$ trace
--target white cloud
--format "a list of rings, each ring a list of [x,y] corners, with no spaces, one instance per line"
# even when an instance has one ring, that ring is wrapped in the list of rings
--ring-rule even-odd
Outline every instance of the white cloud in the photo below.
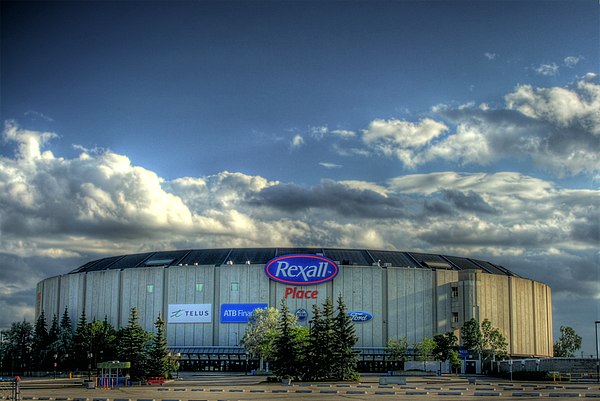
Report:
[[[566,67],[572,68],[578,64],[584,57],[582,56],[569,56],[564,59],[564,63]]]
[[[331,131],[331,133],[339,137],[346,138],[352,138],[356,136],[356,134],[354,131],[346,130],[335,130]]]
[[[449,128],[445,125],[432,119],[426,118],[417,123],[413,123],[408,121],[394,119],[388,120],[377,119],[371,122],[367,128],[362,131],[362,139],[364,143],[387,156],[394,156],[400,160],[407,166],[412,167],[418,164],[416,149],[424,146],[428,144],[433,140],[443,134]]]
[[[330,169],[335,169],[343,167],[342,165],[336,164],[334,163],[320,162],[319,165],[325,168]]]
[[[559,66],[555,63],[552,63],[548,64],[542,64],[536,67],[534,67],[534,70],[537,74],[545,76],[553,76],[558,75],[559,71]]]
[[[339,182],[351,189],[355,189],[361,191],[369,190],[379,194],[385,197],[389,196],[388,195],[389,191],[386,187],[370,182],[366,181],[352,180],[345,180]]]
[[[27,302],[18,302],[15,297],[28,291],[34,294],[35,283],[44,277],[65,273],[81,263],[97,257],[161,249],[237,246],[292,246],[361,247],[446,253],[476,257],[500,263],[524,275],[550,284],[556,296],[573,296],[592,299],[599,291],[590,284],[594,279],[592,268],[597,254],[599,212],[596,206],[600,191],[565,189],[551,182],[513,172],[467,174],[448,172],[399,176],[384,184],[361,180],[327,181],[311,187],[281,183],[262,177],[227,171],[203,177],[185,177],[167,181],[148,169],[133,165],[128,157],[107,150],[95,153],[82,152],[77,158],[63,159],[41,149],[54,134],[23,130],[13,124],[5,130],[5,138],[17,148],[15,157],[0,157],[0,262],[15,269],[0,269],[0,305],[10,297],[10,313],[31,315],[31,310],[17,305],[28,305],[33,295],[21,295]],[[494,143],[498,139],[481,128],[492,125],[491,111],[459,109],[457,119],[476,112],[479,118],[463,123],[448,146],[468,159],[467,143]],[[516,110],[503,110],[528,120],[546,121],[555,115],[533,88],[527,101],[531,106],[529,117]],[[417,148],[448,158],[432,139]],[[416,132],[427,125],[420,123],[411,128]],[[492,150],[478,149],[480,153],[492,156]],[[400,137],[404,146],[412,140]]]
[[[304,138],[300,135],[298,134],[293,137],[291,144],[293,148],[297,148],[303,145],[304,143]]]
[[[439,104],[432,108],[432,113],[439,115],[455,124],[453,129],[433,119],[424,119],[416,123],[402,120],[374,120],[362,132],[362,139],[367,151],[395,157],[410,169],[439,159],[463,165],[488,165],[507,159],[529,161],[559,176],[583,174],[597,175],[600,170],[600,154],[597,150],[600,146],[600,88],[594,74],[588,74],[570,87],[546,87],[537,88],[530,85],[518,85],[513,92],[505,95],[505,107],[493,108],[485,102],[477,106],[473,102],[454,106]]]
[[[491,61],[492,60],[494,60],[497,56],[497,54],[496,53],[486,52],[484,53],[484,57]]]
[[[578,82],[575,89],[570,89],[558,87],[546,88],[534,88],[530,85],[519,85],[514,92],[505,96],[506,104],[508,109],[516,110],[525,115],[535,119],[548,121],[561,127],[581,126],[596,135],[600,134],[600,85],[588,82],[582,80]]]

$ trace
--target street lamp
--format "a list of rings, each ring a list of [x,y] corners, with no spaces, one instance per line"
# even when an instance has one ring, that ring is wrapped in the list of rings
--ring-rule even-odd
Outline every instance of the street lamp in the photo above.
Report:
[[[91,360],[93,356],[92,352],[88,351],[87,353],[88,363],[88,381],[91,381],[91,370],[92,366],[91,364]]]
[[[596,351],[596,363],[597,377],[597,381],[600,382],[600,363],[599,352],[598,333],[598,324],[600,324],[600,321],[595,321],[595,331]]]

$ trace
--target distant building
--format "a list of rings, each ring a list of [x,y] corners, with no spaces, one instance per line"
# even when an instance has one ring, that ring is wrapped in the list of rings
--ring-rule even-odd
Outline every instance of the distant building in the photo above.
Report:
[[[547,285],[518,276],[505,268],[489,262],[461,257],[434,254],[358,249],[302,248],[231,248],[169,251],[117,256],[91,261],[67,274],[46,279],[38,283],[36,314],[43,310],[47,316],[61,315],[66,306],[74,323],[84,310],[88,319],[106,319],[117,328],[126,325],[132,307],[138,307],[141,326],[150,332],[158,315],[166,316],[168,345],[173,351],[181,354],[183,369],[212,370],[244,370],[247,366],[246,356],[238,345],[247,325],[247,316],[257,307],[278,306],[285,297],[289,309],[297,314],[300,325],[310,325],[313,303],[323,304],[328,296],[334,303],[340,293],[352,314],[359,341],[357,346],[361,351],[361,370],[386,371],[390,366],[385,360],[384,348],[388,339],[406,337],[410,344],[451,330],[457,334],[464,322],[474,317],[479,320],[489,319],[507,338],[510,355],[514,357],[548,357],[553,355],[551,290]]]

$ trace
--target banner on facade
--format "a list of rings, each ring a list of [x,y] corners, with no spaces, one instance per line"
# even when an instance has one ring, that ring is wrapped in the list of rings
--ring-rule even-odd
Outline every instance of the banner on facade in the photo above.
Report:
[[[212,320],[212,304],[169,304],[168,306],[167,323],[171,324],[182,323],[210,323]]]
[[[259,309],[266,309],[269,305],[265,303],[253,303],[245,304],[241,303],[239,304],[221,304],[221,314],[220,318],[222,323],[248,323],[248,319],[252,314],[254,310]]]

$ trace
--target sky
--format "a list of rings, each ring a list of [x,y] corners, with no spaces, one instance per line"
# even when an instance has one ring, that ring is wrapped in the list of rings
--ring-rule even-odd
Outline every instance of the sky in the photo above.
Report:
[[[583,339],[584,356],[595,354],[594,322],[600,320],[600,160],[599,5],[597,0],[489,1],[183,1],[1,2],[0,69],[0,329],[23,319],[34,321],[35,283],[104,256],[160,250],[218,247],[291,246],[353,247],[447,254],[485,259],[552,288],[554,336],[558,339],[560,326],[571,326]]]

